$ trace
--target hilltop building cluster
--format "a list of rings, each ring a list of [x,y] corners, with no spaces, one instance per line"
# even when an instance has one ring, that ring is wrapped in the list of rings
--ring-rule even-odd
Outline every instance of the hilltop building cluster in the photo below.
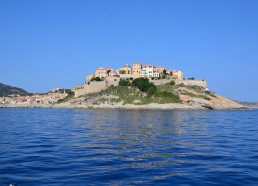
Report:
[[[107,68],[100,67],[92,74],[86,76],[86,80],[84,84],[76,86],[73,90],[75,97],[84,96],[88,94],[98,92],[107,89],[110,85],[118,86],[121,79],[134,79],[142,77],[144,78],[148,78],[150,82],[156,85],[160,85],[168,83],[173,80],[176,84],[194,85],[201,86],[207,88],[207,82],[203,80],[185,80],[183,76],[183,72],[179,70],[170,70],[163,66],[156,66],[149,64],[143,65],[138,62],[134,62],[132,67],[127,64],[119,69],[115,70],[109,67]]]
[[[94,74],[88,75],[86,78],[87,83],[95,78],[99,78],[103,81],[104,80],[108,77],[132,78],[137,78],[141,77],[151,79],[183,79],[183,72],[179,70],[169,70],[164,66],[155,66],[151,64],[147,64],[143,65],[138,62],[134,62],[136,63],[133,63],[132,67],[127,64],[121,68],[115,70],[111,68],[110,67],[106,68],[101,67],[96,70]]]

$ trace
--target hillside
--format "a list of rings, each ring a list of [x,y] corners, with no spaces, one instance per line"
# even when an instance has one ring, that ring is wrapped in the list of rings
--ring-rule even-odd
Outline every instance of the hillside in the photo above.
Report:
[[[69,107],[86,108],[106,108],[145,109],[211,109],[244,109],[244,106],[229,99],[216,94],[210,91],[207,91],[204,87],[195,86],[175,85],[173,82],[162,85],[156,86],[149,84],[149,88],[146,88],[145,84],[139,83],[145,86],[133,86],[134,82],[121,82],[120,86],[111,86],[107,89],[97,93],[90,94],[77,98],[72,99],[67,102],[60,105],[61,108],[65,106]]]
[[[0,83],[0,97],[14,96],[12,95],[19,96],[17,95],[24,96],[29,95],[31,94],[26,91],[20,88],[14,87]]]
[[[244,107],[254,108],[258,108],[258,102],[247,102],[239,101],[235,101],[238,102],[240,104],[246,106]]]

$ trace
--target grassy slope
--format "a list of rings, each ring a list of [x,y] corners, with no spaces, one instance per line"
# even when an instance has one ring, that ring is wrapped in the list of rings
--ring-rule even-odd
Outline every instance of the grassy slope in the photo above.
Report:
[[[107,104],[121,103],[126,104],[130,104],[141,105],[153,103],[163,104],[170,103],[183,103],[180,99],[180,95],[186,95],[190,97],[201,98],[201,99],[210,100],[216,97],[214,93],[210,91],[206,91],[204,88],[196,86],[173,85],[167,84],[157,86],[157,90],[151,97],[134,87],[118,86],[119,87],[112,86],[107,89],[97,93],[90,94],[86,97],[90,98],[94,98],[93,104],[97,105],[106,103]]]
[[[173,91],[172,86],[167,84],[168,85],[157,86],[158,90],[150,97],[149,95],[148,97],[146,93],[141,92],[136,88],[132,87],[120,86],[116,87],[112,86],[110,87],[106,90],[101,91],[101,92],[88,95],[90,97],[97,97],[99,98],[94,101],[94,104],[111,103],[118,103],[122,102],[125,104],[134,104],[138,105],[154,103],[164,104],[167,103],[181,103],[181,101],[177,95],[173,94]]]

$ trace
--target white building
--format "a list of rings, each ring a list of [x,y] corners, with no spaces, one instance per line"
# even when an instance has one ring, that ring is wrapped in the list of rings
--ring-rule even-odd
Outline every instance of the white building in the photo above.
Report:
[[[148,78],[153,78],[151,77],[155,78],[159,78],[160,74],[158,72],[154,71],[154,66],[150,64],[145,64],[147,65],[144,65],[141,71],[141,77]]]

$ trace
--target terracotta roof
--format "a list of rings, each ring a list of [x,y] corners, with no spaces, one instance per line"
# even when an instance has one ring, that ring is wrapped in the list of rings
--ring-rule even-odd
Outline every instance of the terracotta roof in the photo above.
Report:
[[[146,64],[143,66],[154,66],[151,64]]]
[[[141,63],[139,62],[135,62],[132,64],[140,64],[141,66]]]

